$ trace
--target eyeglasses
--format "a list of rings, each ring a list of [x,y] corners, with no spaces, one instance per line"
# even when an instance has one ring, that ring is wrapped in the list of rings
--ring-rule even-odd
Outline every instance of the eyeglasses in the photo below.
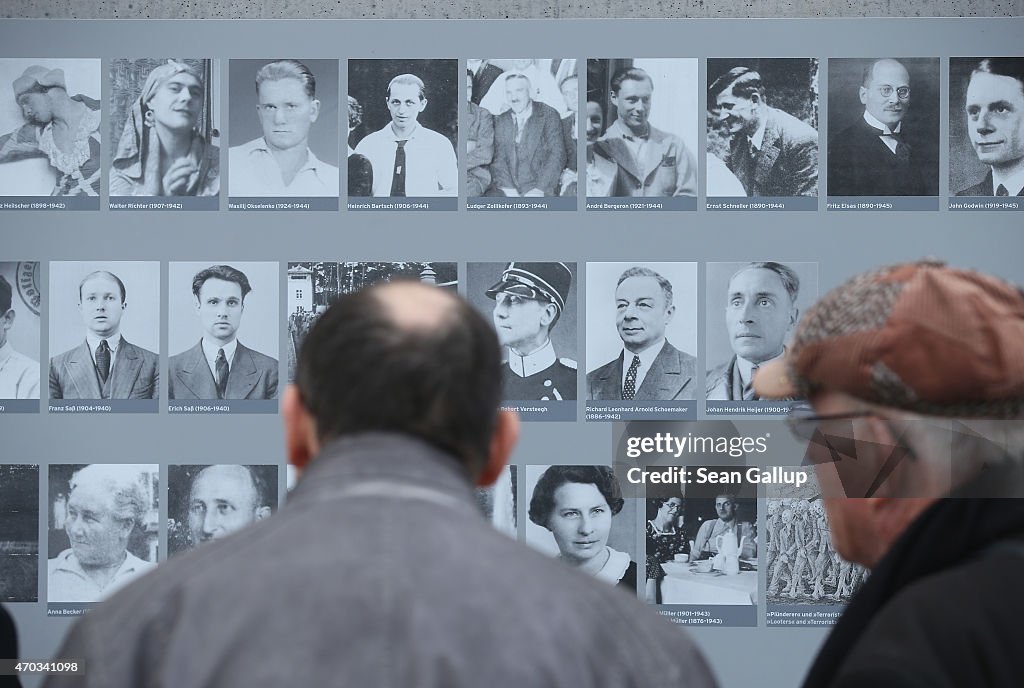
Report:
[[[900,100],[908,100],[910,96],[910,88],[906,86],[902,86],[894,89],[891,85],[884,85],[876,88],[876,90],[879,95],[884,98],[889,98],[895,92]]]
[[[819,424],[826,421],[850,420],[856,418],[867,417],[875,415],[872,411],[865,410],[842,413],[821,415],[814,413],[813,409],[808,406],[794,406],[786,417],[785,422],[791,433],[798,438],[810,442],[817,433]]]

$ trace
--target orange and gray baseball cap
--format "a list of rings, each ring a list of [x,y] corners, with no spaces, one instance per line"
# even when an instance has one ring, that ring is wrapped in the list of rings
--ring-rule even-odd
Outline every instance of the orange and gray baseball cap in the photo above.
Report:
[[[839,391],[867,402],[936,416],[1008,418],[1024,415],[1024,292],[1019,287],[979,272],[952,268],[939,261],[928,260],[886,267],[857,276],[827,294],[804,314],[784,357],[760,367],[753,384],[760,398],[805,398],[819,388]]]

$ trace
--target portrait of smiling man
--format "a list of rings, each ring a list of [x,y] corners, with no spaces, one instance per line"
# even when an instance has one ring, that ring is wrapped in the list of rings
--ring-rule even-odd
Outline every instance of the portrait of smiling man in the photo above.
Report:
[[[709,324],[708,363],[721,360],[727,350],[728,358],[708,370],[706,378],[706,399],[711,400],[754,401],[758,399],[751,385],[759,367],[782,356],[787,342],[799,318],[801,305],[807,298],[806,289],[812,299],[816,294],[816,263],[802,263],[788,265],[773,261],[757,261],[744,264],[728,263],[712,263],[708,265],[708,297],[707,320]],[[722,312],[723,283],[726,279],[724,294],[724,329],[715,325]],[[801,274],[810,277],[810,285],[802,284]],[[728,343],[728,350],[724,347],[723,333]]]
[[[67,466],[54,465],[50,466],[52,491],[56,490],[51,526],[66,533],[70,546],[48,561],[48,601],[87,603],[98,601],[137,577],[154,568],[154,564],[129,551],[129,542],[134,532],[144,526],[145,517],[151,506],[151,497],[146,490],[151,474],[157,472],[157,466],[90,464],[79,469],[65,482]]]
[[[657,271],[645,266],[632,266],[619,275],[614,292],[615,322],[622,348],[617,357],[587,374],[587,398],[593,400],[693,400],[696,395],[696,358],[667,341],[666,329],[676,315],[675,295],[672,283]],[[683,317],[691,318],[696,314],[686,313]]]
[[[128,292],[125,280],[111,270],[101,269],[89,272],[77,281],[77,314],[85,327],[85,340],[74,347],[49,359],[49,399],[156,399],[159,395],[159,355],[128,341],[122,334],[122,327],[129,310]],[[74,282],[81,263],[52,263],[51,268],[52,294],[67,288]],[[69,338],[64,331],[64,318],[72,316],[70,304],[62,299],[51,314],[51,341]],[[158,297],[158,293],[149,292],[139,283],[141,295],[137,313],[140,320],[151,323],[158,318],[159,307],[145,297]],[[153,263],[115,263],[107,266],[125,274],[123,270],[135,277]]]
[[[203,331],[200,340],[190,348],[171,357],[169,364],[169,399],[276,399],[278,389],[278,360],[244,345],[237,339],[245,311],[246,298],[253,289],[245,272],[229,265],[213,265],[198,271],[190,281],[194,309]],[[181,270],[177,265],[172,265],[175,273]],[[273,307],[274,298],[266,302]]]
[[[206,542],[220,539],[269,516],[277,509],[277,483],[278,467],[274,465],[239,465],[215,464],[211,465],[173,465],[168,467],[168,503],[172,515],[168,529],[168,549],[170,554],[186,551]]]
[[[962,112],[966,117],[967,135],[978,161],[988,168],[985,177],[977,183],[957,192],[957,196],[1024,196],[1024,58],[987,58],[971,61],[973,65],[963,101]],[[951,58],[951,72],[955,60],[963,63],[963,59]]]
[[[316,197],[339,196],[339,168],[320,160],[310,148],[310,132],[315,124],[334,132],[333,140],[336,145],[337,122],[333,118],[317,124],[321,114],[321,102],[317,97],[317,80],[307,65],[293,58],[266,63],[255,73],[256,111],[263,136],[229,149],[229,195],[241,197]],[[249,113],[244,110],[233,114],[233,124]],[[248,70],[250,61],[235,61]],[[241,69],[233,68],[232,76]]]

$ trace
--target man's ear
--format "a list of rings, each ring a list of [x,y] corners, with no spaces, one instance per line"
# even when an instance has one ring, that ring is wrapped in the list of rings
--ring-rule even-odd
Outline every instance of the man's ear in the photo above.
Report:
[[[254,513],[254,520],[258,521],[268,517],[272,514],[270,507],[265,505],[257,508]]]
[[[859,97],[861,104],[866,105],[868,90],[866,87],[862,86],[859,89]]]
[[[490,450],[486,463],[476,478],[476,485],[480,487],[486,487],[491,485],[496,481],[507,464],[512,451],[518,440],[520,429],[520,421],[518,416],[514,411],[500,410],[496,418],[495,429],[491,439]]]
[[[301,471],[319,451],[319,445],[317,438],[315,420],[303,404],[297,385],[287,385],[282,401],[282,413],[284,417],[286,450],[288,461]]]

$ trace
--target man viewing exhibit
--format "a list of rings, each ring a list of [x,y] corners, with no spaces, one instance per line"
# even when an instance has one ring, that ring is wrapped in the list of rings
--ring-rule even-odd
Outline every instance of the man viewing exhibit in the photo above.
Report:
[[[501,410],[500,348],[491,325],[465,302],[446,291],[412,282],[394,282],[340,296],[318,320],[304,340],[298,359],[295,384],[284,395],[285,442],[290,462],[304,472],[283,510],[246,529],[162,564],[159,570],[78,621],[56,656],[79,658],[84,673],[49,677],[46,686],[142,686],[245,688],[334,685],[469,688],[680,686],[703,688],[717,685],[687,632],[647,610],[633,594],[592,579],[517,542],[493,528],[480,512],[473,487],[491,485],[503,471],[519,434],[518,416]]]
[[[1024,665],[1020,660],[1020,620],[1024,614],[1024,596],[1018,591],[1024,568],[1024,306],[1024,293],[1018,287],[981,273],[951,268],[933,260],[887,267],[858,275],[828,294],[806,313],[784,358],[764,366],[753,384],[762,398],[807,398],[812,407],[794,411],[789,423],[798,437],[810,441],[807,452],[822,491],[833,545],[842,558],[870,568],[872,574],[850,602],[811,667],[803,686],[839,688],[930,686],[1024,686]]]

